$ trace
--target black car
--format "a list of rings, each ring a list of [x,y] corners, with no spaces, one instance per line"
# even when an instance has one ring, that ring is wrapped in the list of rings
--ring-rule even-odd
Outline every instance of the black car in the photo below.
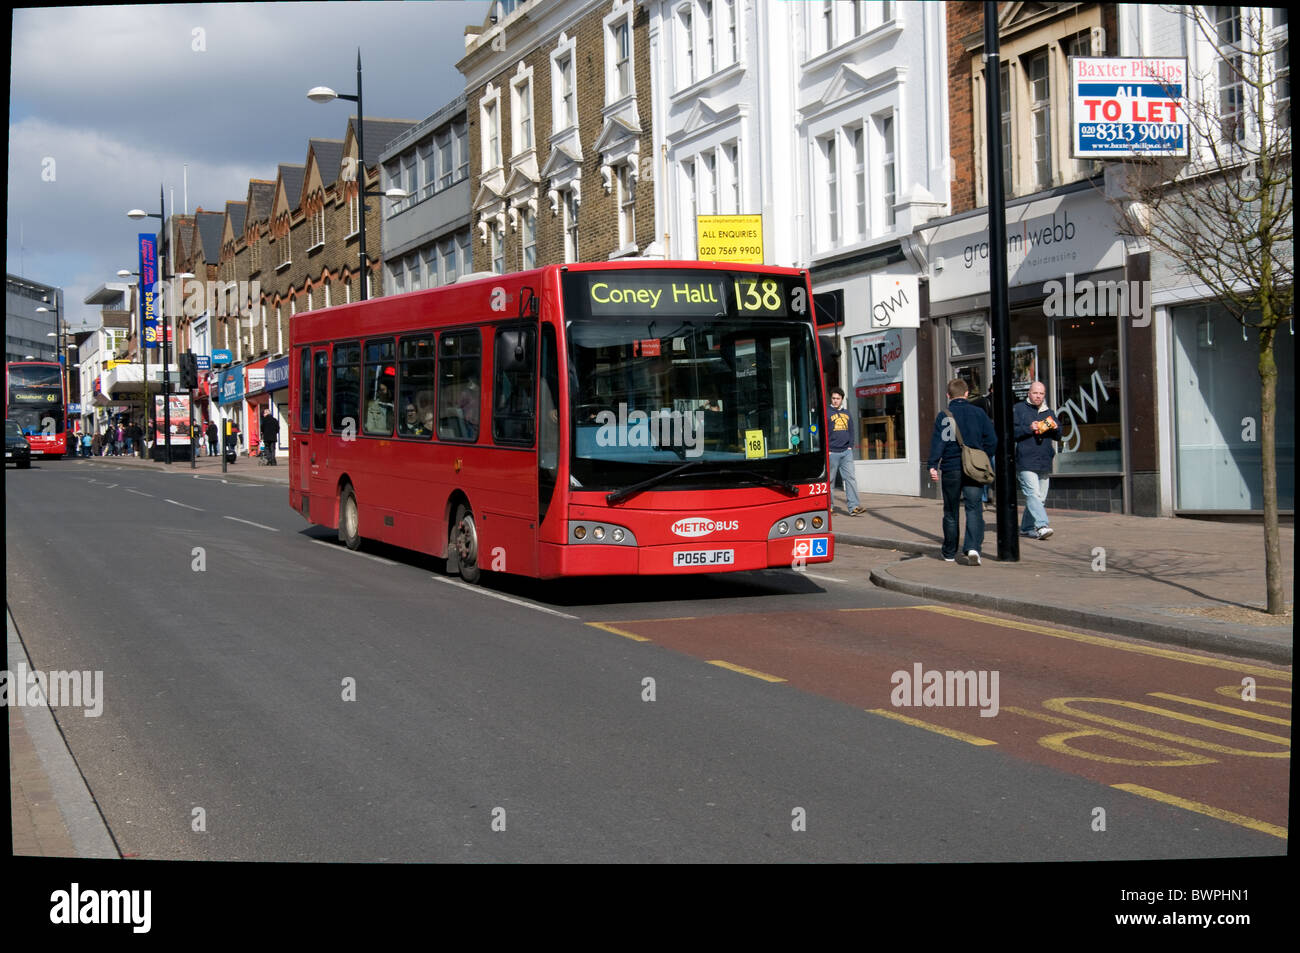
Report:
[[[23,435],[18,424],[11,420],[5,420],[5,459],[6,465],[12,462],[17,464],[18,468],[31,468],[30,445]]]

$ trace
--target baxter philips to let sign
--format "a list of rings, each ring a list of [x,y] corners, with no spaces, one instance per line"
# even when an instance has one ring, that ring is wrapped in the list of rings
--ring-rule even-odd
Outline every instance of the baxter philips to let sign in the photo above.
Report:
[[[1188,154],[1186,114],[1187,59],[1183,58],[1108,58],[1070,57],[1072,154],[1076,158],[1140,156],[1154,154],[1184,156]]]

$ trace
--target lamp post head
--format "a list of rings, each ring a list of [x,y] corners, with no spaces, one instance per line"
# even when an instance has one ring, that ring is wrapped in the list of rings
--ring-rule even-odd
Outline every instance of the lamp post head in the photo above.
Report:
[[[137,208],[131,210],[126,213],[129,218],[134,219],[142,219],[148,217],[152,214]]]
[[[129,277],[137,274],[128,270],[123,269],[116,272],[117,277]]]
[[[323,86],[317,86],[308,91],[307,96],[311,101],[320,104],[328,103],[339,97],[338,94],[331,88]]]

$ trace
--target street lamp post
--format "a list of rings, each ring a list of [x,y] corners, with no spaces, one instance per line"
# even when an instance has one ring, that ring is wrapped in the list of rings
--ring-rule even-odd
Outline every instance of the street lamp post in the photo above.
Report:
[[[367,283],[369,273],[366,243],[366,213],[368,209],[364,202],[367,197],[400,199],[410,196],[404,190],[396,188],[381,192],[367,191],[365,177],[364,124],[364,111],[362,95],[362,69],[360,53],[358,48],[356,69],[357,81],[357,95],[340,94],[328,87],[318,86],[308,91],[307,96],[311,101],[321,104],[328,103],[336,98],[356,102],[358,115],[357,128],[357,146],[360,159],[360,173],[358,181],[359,223],[359,245],[361,276],[360,300],[364,301],[368,299]]]
[[[163,318],[163,388],[165,461],[169,466],[172,462],[172,456],[170,425],[170,376],[169,372],[170,346],[170,329],[164,313]],[[133,209],[126,213],[128,217],[137,220],[149,217],[159,218],[160,222],[160,253],[159,274],[162,278],[164,265],[161,247],[166,237],[166,220],[163,188],[160,184],[160,213],[146,212],[140,209]],[[143,348],[145,352],[145,374],[144,389],[148,406],[147,348]],[[142,346],[146,343],[142,326]],[[143,294],[145,290],[142,283],[139,291]],[[151,409],[147,406],[146,415]]]

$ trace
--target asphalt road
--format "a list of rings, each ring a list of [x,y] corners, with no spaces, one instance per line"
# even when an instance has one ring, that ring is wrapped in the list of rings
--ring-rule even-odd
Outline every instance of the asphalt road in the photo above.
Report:
[[[898,556],[847,547],[816,571],[546,583],[493,576],[477,589],[444,576],[442,561],[378,545],[352,554],[288,508],[286,489],[246,480],[117,467],[102,461],[60,461],[6,473],[7,604],[37,669],[103,671],[103,715],[61,709],[59,723],[123,855],[150,858],[307,861],[987,861],[1200,858],[1285,854],[1289,773],[1290,669],[1167,649],[932,605],[872,588],[865,577],[872,560]],[[897,675],[972,670],[999,679],[995,698],[930,706],[919,687],[900,701]],[[1257,688],[1254,702],[1240,698],[1244,678]]]

